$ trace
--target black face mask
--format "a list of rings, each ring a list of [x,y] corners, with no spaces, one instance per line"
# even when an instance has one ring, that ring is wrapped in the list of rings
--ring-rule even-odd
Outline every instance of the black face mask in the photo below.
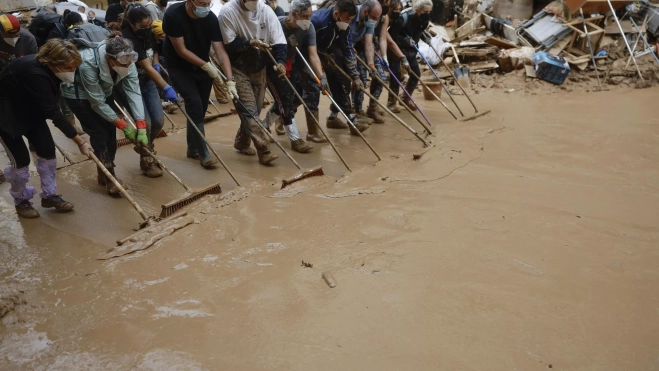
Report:
[[[140,38],[146,40],[150,40],[151,36],[152,33],[151,28],[147,28],[143,29],[139,29],[135,31],[136,35]]]
[[[422,23],[426,23],[430,21],[430,14],[428,13],[423,13],[419,15],[419,18]]]
[[[392,12],[390,17],[392,21],[395,21],[400,18],[400,16],[401,12]]]
[[[389,8],[389,6],[382,6],[382,12],[383,16],[384,14],[388,14]]]
[[[166,8],[168,3],[168,0],[160,0],[159,3],[161,7]]]

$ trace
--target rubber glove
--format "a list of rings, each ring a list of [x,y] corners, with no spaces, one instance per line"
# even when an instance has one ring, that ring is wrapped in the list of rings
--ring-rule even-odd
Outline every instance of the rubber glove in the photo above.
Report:
[[[286,75],[286,69],[285,65],[281,64],[277,64],[273,66],[273,68],[280,78]]]
[[[162,70],[162,68],[160,64],[154,64],[153,66],[156,71],[160,74]]]
[[[220,71],[210,62],[208,62],[201,66],[201,69],[205,71],[211,78],[216,79],[220,77]]]
[[[384,66],[386,69],[389,65],[388,60],[388,56],[387,58],[386,56],[382,58],[384,65]]]
[[[406,57],[407,56],[402,56],[401,59],[402,68],[409,72],[410,70],[410,66],[408,61]]]
[[[321,88],[323,91],[328,91],[330,90],[329,87],[327,80],[327,78],[325,75],[321,75],[323,76],[320,76]]]
[[[270,49],[270,45],[258,39],[253,39],[251,40],[250,41],[250,46],[257,48],[263,51],[268,50]]]
[[[146,129],[138,129],[136,138],[137,142],[143,144],[144,146],[148,146],[148,140],[147,133]]]
[[[124,134],[125,138],[129,139],[132,142],[134,142],[136,138],[137,133],[135,129],[134,129],[130,126],[125,126],[122,130]]]
[[[375,67],[375,65],[373,64],[369,64],[368,66],[369,70],[369,74],[372,76],[379,76],[379,73]]]
[[[169,85],[167,85],[163,90],[163,91],[165,98],[172,102],[178,102],[178,96],[174,89]]]
[[[78,146],[80,153],[88,157],[90,157],[90,153],[93,153],[93,149],[90,144],[86,141],[82,142],[84,143],[78,145]]]
[[[236,85],[235,81],[229,81],[226,83],[227,89],[234,99],[239,99],[238,93],[237,92]]]

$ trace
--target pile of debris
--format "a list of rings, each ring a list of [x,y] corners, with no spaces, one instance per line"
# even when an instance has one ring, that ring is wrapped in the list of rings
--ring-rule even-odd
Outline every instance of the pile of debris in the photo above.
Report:
[[[547,2],[528,0],[464,0],[464,5],[445,26],[431,25],[428,31],[434,37],[428,42],[444,56],[442,63],[429,45],[420,42],[420,51],[438,73],[439,77],[473,89],[477,92],[498,87],[510,92],[524,90],[534,93],[541,89],[546,91],[606,89],[605,84],[647,87],[659,83],[659,6],[644,0],[637,2],[629,0],[571,0]],[[461,80],[456,72],[446,69],[452,65],[468,72],[468,78]],[[427,68],[423,73],[423,78],[433,76]]]

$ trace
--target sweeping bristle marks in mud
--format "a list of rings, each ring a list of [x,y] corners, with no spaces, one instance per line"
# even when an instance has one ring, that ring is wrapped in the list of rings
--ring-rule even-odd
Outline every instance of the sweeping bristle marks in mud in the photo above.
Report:
[[[48,40],[37,55],[32,55],[13,60],[0,75],[0,138],[11,163],[4,171],[5,177],[11,185],[10,192],[19,216],[27,218],[39,218],[39,212],[34,209],[30,201],[36,193],[35,189],[28,185],[29,173],[30,153],[23,140],[24,136],[34,145],[37,156],[37,169],[41,182],[41,206],[61,212],[72,211],[73,205],[57,194],[55,144],[45,119],[50,119],[63,134],[74,141],[82,154],[89,156],[92,151],[92,146],[77,134],[75,129],[62,113],[58,105],[60,82],[69,83],[73,81],[76,68],[82,61],[80,54],[72,43],[59,39]]]

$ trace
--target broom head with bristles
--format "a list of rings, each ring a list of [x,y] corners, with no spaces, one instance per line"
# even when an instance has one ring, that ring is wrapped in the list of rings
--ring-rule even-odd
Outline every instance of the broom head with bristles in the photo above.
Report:
[[[282,179],[282,185],[281,189],[282,189],[291,184],[298,181],[311,177],[316,176],[321,176],[325,174],[320,166],[315,168],[302,171],[302,172],[297,174],[293,177],[288,179]]]
[[[221,194],[222,191],[219,183],[209,186],[202,190],[194,192],[191,194],[178,200],[173,201],[167,204],[162,205],[162,210],[160,215],[161,219],[167,217],[175,213],[179,210],[189,205],[207,195],[216,194]]]

